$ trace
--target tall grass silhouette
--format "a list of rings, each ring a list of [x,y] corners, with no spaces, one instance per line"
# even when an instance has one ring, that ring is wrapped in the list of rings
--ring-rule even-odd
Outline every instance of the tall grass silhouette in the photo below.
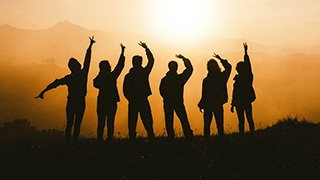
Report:
[[[238,133],[227,134],[223,137],[213,136],[206,138],[197,136],[190,140],[184,138],[168,139],[163,136],[159,136],[152,140],[145,138],[138,138],[134,140],[116,138],[112,141],[100,143],[94,138],[82,137],[77,146],[67,146],[64,141],[64,133],[61,129],[38,130],[27,120],[17,120],[4,123],[0,128],[0,170],[2,179],[285,179],[289,178],[300,179],[320,179],[319,169],[320,165],[320,124],[312,123],[298,116],[293,117],[287,116],[268,128],[257,130],[255,135],[248,133],[242,135]]]

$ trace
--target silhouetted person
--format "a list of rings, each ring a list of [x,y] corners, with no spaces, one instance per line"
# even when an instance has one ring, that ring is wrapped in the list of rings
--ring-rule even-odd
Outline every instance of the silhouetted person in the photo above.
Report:
[[[165,117],[165,121],[167,133],[169,138],[173,138],[175,137],[173,125],[174,121],[174,110],[181,122],[184,134],[187,138],[193,137],[193,133],[190,127],[186,111],[184,104],[183,94],[184,90],[184,86],[192,74],[193,70],[192,64],[189,59],[185,58],[184,56],[180,54],[175,57],[182,59],[186,68],[183,73],[179,74],[177,72],[178,65],[176,61],[170,61],[168,65],[169,69],[164,78],[162,78],[159,89],[160,89],[160,93],[163,98],[164,106]]]
[[[115,116],[117,109],[117,104],[120,100],[118,91],[117,86],[117,79],[124,67],[125,59],[124,53],[125,47],[124,45],[120,44],[122,51],[118,62],[116,66],[112,72],[111,67],[108,60],[104,60],[99,63],[100,72],[94,80],[94,87],[99,88],[99,94],[97,100],[97,112],[98,118],[97,137],[98,141],[103,141],[103,135],[104,131],[106,116],[107,118],[107,129],[108,129],[107,133],[108,139],[112,139],[114,132],[114,122]]]
[[[140,41],[139,45],[145,49],[148,60],[147,66],[142,68],[142,56],[137,55],[132,58],[132,62],[133,66],[125,77],[124,80],[123,89],[124,95],[129,102],[128,113],[128,117],[129,137],[132,139],[136,138],[136,128],[138,117],[138,113],[140,113],[140,116],[149,138],[154,138],[153,126],[153,122],[150,105],[148,100],[148,96],[152,95],[149,82],[149,75],[151,71],[154,64],[154,58],[150,50],[145,43]]]
[[[61,85],[67,85],[68,89],[68,99],[66,108],[67,120],[67,124],[65,134],[67,143],[70,144],[71,142],[71,131],[73,124],[74,126],[73,139],[73,143],[76,144],[80,133],[80,128],[84,113],[85,109],[85,97],[87,93],[87,84],[88,74],[91,58],[91,50],[93,43],[95,43],[94,37],[90,38],[89,36],[90,40],[90,44],[86,52],[85,60],[84,61],[83,67],[81,70],[81,64],[74,58],[70,58],[68,65],[71,72],[72,73],[60,79],[57,79],[46,87],[36,98],[40,98],[43,99],[43,96],[46,91],[53,89]]]
[[[218,131],[218,135],[224,135],[224,112],[223,105],[228,101],[227,84],[231,71],[231,66],[227,60],[223,60],[219,55],[215,54],[213,56],[220,60],[225,70],[221,72],[221,69],[215,59],[210,59],[207,64],[208,73],[206,78],[204,78],[202,88],[202,97],[198,105],[200,111],[204,110],[203,119],[204,117],[204,136],[206,137],[210,136],[210,125],[214,114]]]
[[[237,112],[239,123],[239,132],[242,133],[244,132],[244,114],[246,114],[250,129],[250,133],[255,131],[253,119],[252,114],[252,102],[256,99],[255,92],[253,88],[253,75],[250,61],[249,57],[247,53],[248,48],[247,43],[243,43],[245,53],[243,62],[241,61],[237,64],[236,69],[238,73],[234,78],[235,82],[234,83],[233,93],[231,112],[234,112],[234,108],[235,106]]]

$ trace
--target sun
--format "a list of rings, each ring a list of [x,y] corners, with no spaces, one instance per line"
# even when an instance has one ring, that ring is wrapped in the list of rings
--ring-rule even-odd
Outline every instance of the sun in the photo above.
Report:
[[[202,0],[162,0],[158,1],[152,13],[154,15],[152,19],[153,23],[153,31],[165,38],[173,40],[185,42],[186,41],[193,41],[197,39],[201,39],[206,37],[211,30],[210,28],[210,23],[215,23],[210,21],[212,18],[212,6],[208,7],[212,4],[208,4],[208,1]]]

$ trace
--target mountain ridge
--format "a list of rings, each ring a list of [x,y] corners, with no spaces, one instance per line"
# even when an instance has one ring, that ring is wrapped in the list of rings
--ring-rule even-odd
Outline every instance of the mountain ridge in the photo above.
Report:
[[[152,39],[158,43],[164,43],[168,44],[160,38],[153,35],[148,35],[136,33],[116,31],[106,31],[95,29],[89,29],[66,20],[60,21],[53,25],[47,28],[34,30],[18,28],[13,26],[9,24],[4,24],[0,25],[0,33],[3,34],[10,35],[10,32],[13,31],[13,33],[24,32],[24,33],[31,32],[39,32],[46,33],[50,31],[52,33],[59,33],[61,36],[61,33],[69,33],[78,32],[81,34],[99,34],[110,39],[114,39],[120,37],[121,40],[126,39],[124,37],[131,39],[141,37],[141,39]],[[281,55],[279,56],[295,53],[314,54],[318,54],[318,49],[320,49],[320,45],[312,47],[307,47],[303,49],[297,49],[267,45],[255,42],[250,40],[246,40],[241,38],[236,39],[214,38],[199,40],[199,43],[195,44],[210,44],[208,50],[212,47],[218,51],[225,52],[229,52],[236,51],[233,49],[237,49],[242,46],[242,42],[246,41],[250,44],[255,46],[257,52],[265,52],[270,54]],[[28,33],[23,35],[28,36]]]

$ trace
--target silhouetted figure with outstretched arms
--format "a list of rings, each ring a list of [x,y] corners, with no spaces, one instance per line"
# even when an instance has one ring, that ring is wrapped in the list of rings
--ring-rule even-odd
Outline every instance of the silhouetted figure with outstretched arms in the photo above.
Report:
[[[164,106],[165,117],[165,121],[167,133],[169,138],[173,138],[175,137],[173,125],[174,121],[174,113],[175,111],[181,122],[184,134],[188,138],[193,137],[193,133],[190,127],[184,103],[183,95],[184,91],[184,86],[192,74],[193,68],[190,60],[184,57],[184,56],[180,54],[175,57],[182,59],[186,68],[181,74],[177,74],[178,63],[175,61],[170,61],[168,65],[169,69],[164,78],[162,78],[159,89],[160,89],[160,93],[163,98]]]
[[[145,49],[148,60],[146,67],[142,67],[142,56],[137,55],[132,58],[132,62],[133,66],[125,77],[124,80],[123,89],[124,95],[129,102],[128,113],[128,117],[129,137],[132,139],[136,138],[136,128],[138,117],[138,113],[140,113],[140,116],[149,138],[153,138],[154,136],[153,126],[153,122],[150,105],[148,100],[148,96],[152,95],[149,80],[149,75],[153,67],[154,63],[154,58],[150,50],[145,43],[140,41],[139,45]]]
[[[94,86],[99,90],[99,94],[97,100],[97,112],[98,118],[97,137],[98,141],[102,142],[103,138],[104,130],[106,118],[107,116],[107,130],[108,128],[107,135],[108,139],[112,139],[114,132],[114,122],[115,116],[117,109],[117,104],[120,100],[118,91],[117,86],[117,79],[124,67],[125,59],[124,52],[126,47],[122,44],[120,44],[121,48],[121,54],[118,62],[116,66],[112,72],[111,67],[108,60],[104,60],[99,63],[100,72],[94,80]]]
[[[202,86],[202,96],[198,106],[201,112],[203,111],[204,125],[204,136],[209,138],[210,134],[210,125],[214,114],[218,131],[218,135],[224,135],[224,112],[223,105],[228,101],[227,84],[231,71],[231,65],[227,62],[229,61],[222,59],[219,55],[215,54],[214,55],[215,58],[219,59],[225,70],[221,72],[221,69],[218,64],[216,60],[212,59],[208,60],[207,67],[208,73],[206,78],[204,78]]]
[[[44,93],[61,85],[67,85],[68,89],[68,99],[66,108],[67,120],[67,124],[65,134],[67,143],[70,144],[71,142],[71,130],[74,125],[73,139],[73,143],[76,144],[78,140],[80,132],[80,128],[84,113],[85,109],[85,97],[87,93],[87,81],[91,58],[91,51],[93,43],[95,43],[94,37],[90,38],[89,36],[90,40],[90,44],[86,52],[83,68],[81,70],[81,64],[74,58],[70,58],[69,63],[68,61],[68,66],[71,72],[72,73],[60,79],[57,79],[46,87],[36,98],[40,98],[43,99]]]
[[[255,131],[253,119],[252,114],[252,102],[256,99],[255,92],[253,88],[253,75],[250,60],[247,52],[248,48],[247,43],[243,43],[245,55],[244,56],[244,61],[241,61],[237,64],[236,69],[238,73],[234,78],[235,82],[234,83],[233,94],[231,106],[231,112],[234,112],[234,107],[236,108],[237,116],[238,114],[239,126],[239,132],[242,133],[244,132],[244,114],[246,114],[250,130],[250,132],[254,132]]]

